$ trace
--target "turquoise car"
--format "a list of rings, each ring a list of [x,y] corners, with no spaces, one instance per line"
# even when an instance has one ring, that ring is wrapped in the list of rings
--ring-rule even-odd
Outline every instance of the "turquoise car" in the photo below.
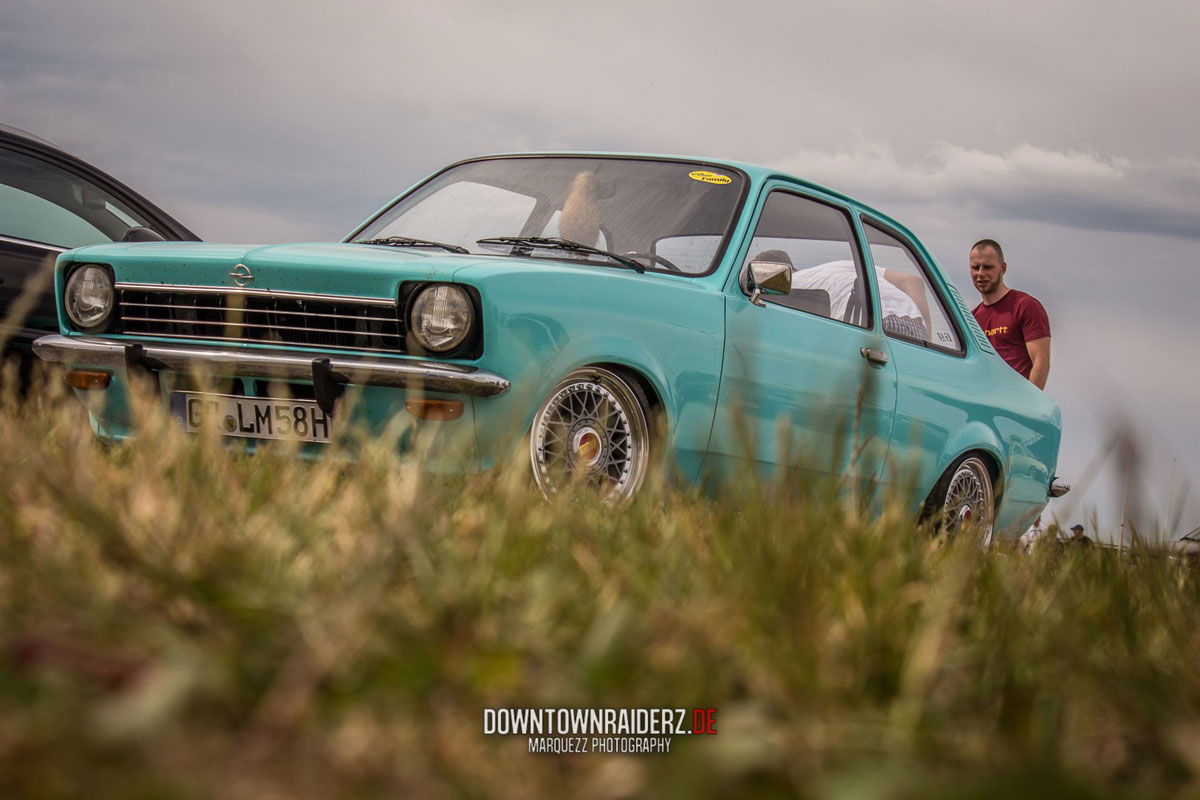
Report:
[[[424,469],[486,471],[526,447],[534,478],[547,495],[579,479],[620,500],[635,495],[653,463],[664,463],[679,480],[713,485],[790,470],[833,473],[849,488],[879,495],[891,485],[911,499],[913,512],[1015,538],[1041,511],[1053,491],[1061,418],[1056,404],[997,357],[955,288],[920,242],[898,222],[850,198],[777,170],[735,162],[621,154],[533,154],[484,157],[454,164],[428,178],[379,211],[341,242],[260,246],[160,243],[102,245],[67,251],[56,262],[60,331],[35,343],[39,357],[66,366],[68,381],[88,402],[97,434],[117,441],[130,433],[125,396],[131,372],[151,375],[181,426],[192,432],[212,426],[252,447],[263,439],[298,438],[315,450],[352,426],[378,431],[398,417],[434,444],[421,450]],[[198,370],[224,379],[218,391],[193,379]]]

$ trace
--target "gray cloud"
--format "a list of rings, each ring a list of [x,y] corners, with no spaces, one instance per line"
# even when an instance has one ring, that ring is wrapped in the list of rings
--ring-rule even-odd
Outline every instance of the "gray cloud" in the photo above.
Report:
[[[1023,0],[992,7],[922,0],[901,4],[858,0],[825,6],[716,2],[644,4],[623,0],[592,7],[548,2],[487,3],[456,0],[435,4],[362,0],[335,5],[219,0],[197,5],[114,0],[99,5],[78,0],[7,0],[0,38],[0,104],[5,120],[60,141],[163,198],[216,205],[233,195],[340,231],[420,176],[448,160],[497,150],[614,148],[719,155],[774,164],[803,147],[822,153],[840,153],[857,142],[888,142],[902,163],[919,163],[938,142],[952,142],[966,153],[1008,154],[1027,141],[1051,153],[1121,154],[1137,163],[1200,158],[1200,94],[1191,32],[1200,27],[1200,7],[1189,0],[1164,0],[1152,14],[1078,0],[1051,3]],[[1182,229],[1190,222],[1151,212],[1147,221]],[[1100,207],[1080,211],[1121,220],[1129,209]]]
[[[976,217],[1027,220],[1075,228],[1200,238],[1200,159],[1178,158],[1139,161],[1078,150],[1058,152],[1025,143],[1001,153],[983,152],[944,142],[923,158],[904,161],[886,144],[866,143],[834,152],[805,151],[783,160],[780,167],[886,206],[897,203],[924,203],[970,209]]]
[[[988,234],[1004,241],[1013,283],[1042,297],[1056,323],[1054,360],[1049,389],[1065,408],[1064,470],[1080,470],[1104,435],[1100,395],[1143,410],[1158,464],[1169,463],[1171,449],[1200,454],[1200,437],[1180,402],[1196,393],[1175,355],[1197,339],[1191,275],[1200,259],[1200,90],[1194,41],[1200,7],[1194,0],[1161,0],[1152,8],[1082,0],[1020,0],[988,5],[931,0],[785,4],[773,0],[603,3],[353,0],[338,4],[221,0],[192,4],[115,0],[5,0],[0,16],[0,120],[47,137],[133,185],[209,239],[261,241],[338,238],[402,189],[449,161],[486,152],[550,149],[617,149],[719,156],[778,165],[870,201],[919,233],[970,298],[964,263],[969,242]],[[1113,505],[1103,486],[1082,501]]]

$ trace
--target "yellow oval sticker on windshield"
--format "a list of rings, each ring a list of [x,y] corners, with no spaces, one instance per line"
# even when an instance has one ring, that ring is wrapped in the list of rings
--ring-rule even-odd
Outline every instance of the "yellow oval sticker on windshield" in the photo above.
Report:
[[[708,171],[698,170],[689,173],[689,177],[695,180],[706,183],[723,185],[732,183],[732,180],[729,176]]]

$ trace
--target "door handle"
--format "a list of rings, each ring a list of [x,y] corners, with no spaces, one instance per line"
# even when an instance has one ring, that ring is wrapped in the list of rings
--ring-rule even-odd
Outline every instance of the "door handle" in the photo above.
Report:
[[[864,346],[860,348],[860,355],[869,361],[870,363],[882,365],[888,363],[888,356],[884,351],[870,348]]]

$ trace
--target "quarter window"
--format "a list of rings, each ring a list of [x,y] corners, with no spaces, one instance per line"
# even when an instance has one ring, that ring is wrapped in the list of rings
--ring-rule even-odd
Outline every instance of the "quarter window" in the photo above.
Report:
[[[848,215],[835,207],[787,192],[777,190],[769,194],[747,255],[746,269],[751,261],[788,262],[794,269],[791,292],[787,295],[763,296],[767,301],[802,311],[864,327],[870,327],[870,317],[863,269]]]
[[[950,320],[940,296],[932,285],[910,245],[864,219],[863,223],[879,284],[884,330],[889,336],[959,353],[962,347],[958,332]]]

